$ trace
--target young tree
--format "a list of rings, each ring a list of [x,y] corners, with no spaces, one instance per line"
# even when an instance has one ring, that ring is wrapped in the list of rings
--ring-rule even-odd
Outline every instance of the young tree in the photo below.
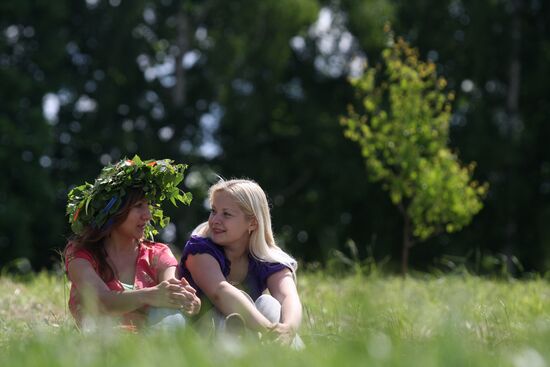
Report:
[[[390,45],[382,52],[382,64],[375,67],[369,67],[362,77],[351,81],[360,102],[360,108],[349,107],[347,116],[341,118],[345,136],[360,145],[371,181],[380,182],[388,192],[392,203],[397,206],[403,218],[402,273],[407,274],[409,250],[416,243],[439,233],[458,231],[469,223],[474,215],[482,209],[482,200],[488,188],[487,184],[480,184],[472,178],[475,162],[463,167],[447,145],[449,140],[449,126],[453,93],[445,93],[446,82],[444,78],[438,77],[433,63],[420,61],[416,50],[403,40],[390,38]]]

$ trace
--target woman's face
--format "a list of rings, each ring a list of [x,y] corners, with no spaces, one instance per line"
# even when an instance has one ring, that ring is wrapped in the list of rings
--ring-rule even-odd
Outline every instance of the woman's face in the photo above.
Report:
[[[211,239],[216,243],[222,246],[247,246],[249,239],[249,229],[252,229],[251,225],[252,220],[247,218],[245,214],[239,206],[231,196],[231,195],[224,191],[218,191],[213,194],[211,206],[211,212],[208,221],[211,232]]]
[[[115,230],[125,236],[136,240],[140,240],[144,235],[145,227],[152,218],[150,210],[148,201],[145,199],[141,199],[132,205],[130,209],[127,217]]]

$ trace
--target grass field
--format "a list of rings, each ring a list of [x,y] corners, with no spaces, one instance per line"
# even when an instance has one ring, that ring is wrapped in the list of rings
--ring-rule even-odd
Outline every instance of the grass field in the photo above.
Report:
[[[498,366],[537,367],[550,366],[550,285],[544,280],[489,280],[469,275],[436,277],[424,276],[406,278],[369,276],[328,277],[320,273],[300,274],[299,286],[304,306],[304,322],[300,332],[308,347],[302,351],[294,351],[282,347],[249,342],[240,343],[206,340],[188,329],[173,334],[149,333],[133,335],[108,329],[94,334],[82,334],[75,331],[66,307],[67,287],[62,276],[41,274],[22,282],[6,276],[0,278],[0,366],[193,366],[370,366]]]

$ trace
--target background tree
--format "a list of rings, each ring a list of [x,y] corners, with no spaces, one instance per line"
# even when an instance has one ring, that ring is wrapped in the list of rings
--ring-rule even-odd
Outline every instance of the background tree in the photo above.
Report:
[[[4,172],[0,181],[0,265],[7,265],[12,259],[25,258],[34,260],[33,255],[46,243],[50,245],[60,238],[64,225],[54,217],[60,213],[53,204],[59,192],[61,182],[57,177],[51,176],[52,154],[58,141],[52,126],[44,120],[42,105],[45,97],[50,90],[49,77],[59,75],[59,66],[64,60],[65,33],[59,32],[59,28],[52,29],[52,25],[62,23],[66,19],[67,9],[62,3],[50,4],[45,1],[36,1],[31,11],[29,4],[5,2],[0,5],[0,84],[0,163]],[[42,260],[48,261],[53,252],[44,251]],[[33,14],[41,14],[39,21]],[[55,39],[49,37],[53,33],[57,35]]]
[[[353,90],[346,78],[361,75],[366,60],[375,65],[385,44],[382,22],[390,19],[398,34],[417,47],[422,58],[430,60],[456,93],[449,128],[449,146],[466,162],[477,161],[476,176],[492,185],[481,212],[460,232],[431,237],[411,253],[410,262],[415,269],[426,270],[444,253],[470,262],[469,253],[516,255],[527,269],[544,271],[550,262],[550,156],[548,112],[550,53],[549,2],[508,0],[488,1],[458,0],[381,0],[365,1],[343,0],[251,1],[195,0],[73,0],[20,2],[9,0],[0,3],[0,163],[6,174],[0,182],[0,267],[16,258],[28,258],[35,269],[52,266],[58,258],[54,250],[63,246],[69,230],[64,211],[67,192],[73,184],[93,179],[103,164],[137,153],[146,158],[168,157],[191,164],[185,183],[196,198],[190,207],[168,212],[173,221],[160,238],[180,248],[192,228],[206,217],[203,194],[217,173],[227,177],[244,175],[260,181],[272,199],[275,231],[282,244],[304,262],[327,263],[336,248],[345,251],[348,238],[356,242],[359,260],[371,254],[376,258],[398,259],[401,252],[400,218],[380,186],[367,180],[362,157],[342,134],[338,119],[353,99]]]
[[[420,54],[436,63],[439,71],[445,74],[450,86],[457,94],[451,126],[451,141],[465,161],[475,160],[478,164],[476,174],[490,183],[491,189],[482,211],[471,226],[451,237],[443,235],[433,240],[422,256],[430,259],[442,245],[448,252],[461,257],[468,253],[467,247],[483,254],[501,254],[509,259],[517,255],[525,268],[546,271],[550,263],[550,227],[541,224],[550,221],[550,194],[549,175],[550,147],[546,142],[549,136],[548,107],[543,101],[550,95],[549,71],[550,55],[544,51],[550,43],[550,29],[546,20],[550,15],[550,3],[509,0],[494,1],[448,0],[442,2],[430,1],[409,2],[400,0],[397,5],[399,22],[395,24],[395,30],[420,49]],[[441,22],[431,23],[436,18],[447,19]]]
[[[352,149],[345,144],[336,122],[352,95],[344,77],[349,73],[349,63],[356,51],[342,11],[333,7],[321,8],[313,1],[267,2],[258,5],[249,5],[249,10],[227,4],[213,10],[208,22],[215,22],[220,33],[212,33],[213,44],[220,46],[211,48],[209,60],[224,67],[225,78],[217,83],[223,113],[214,136],[220,145],[222,153],[211,161],[220,167],[220,174],[231,176],[247,176],[258,180],[268,193],[273,204],[274,225],[280,241],[296,256],[309,262],[318,261],[323,262],[331,256],[331,251],[342,244],[349,234],[352,218],[363,217],[363,210],[355,204],[363,193],[339,189],[344,185],[355,181],[359,186],[363,180],[361,176],[352,174],[360,164]],[[344,38],[350,40],[348,48],[338,46]],[[247,22],[242,22],[243,10],[248,15]],[[382,33],[381,29],[371,28],[373,34]],[[233,44],[243,47],[228,49]],[[328,152],[339,152],[335,156]]]
[[[454,232],[467,225],[482,208],[481,198],[486,192],[486,185],[479,186],[471,177],[473,166],[461,167],[456,156],[448,149],[452,94],[445,94],[446,80],[436,75],[434,63],[420,61],[417,53],[401,38],[394,42],[390,37],[390,46],[383,51],[383,64],[368,68],[362,77],[352,81],[358,92],[363,112],[357,112],[350,106],[349,117],[341,119],[347,137],[360,145],[372,181],[380,181],[389,194],[392,203],[398,207],[403,219],[402,272],[407,274],[408,268],[409,250],[414,244],[413,238],[424,240],[443,231]]]

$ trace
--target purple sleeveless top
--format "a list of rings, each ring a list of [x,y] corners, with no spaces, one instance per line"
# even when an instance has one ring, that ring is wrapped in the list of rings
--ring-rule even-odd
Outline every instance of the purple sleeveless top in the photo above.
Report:
[[[191,236],[184,248],[183,253],[177,271],[180,278],[185,277],[192,287],[197,290],[197,296],[201,297],[203,294],[202,290],[197,286],[191,274],[185,265],[188,255],[205,254],[210,254],[218,263],[222,273],[225,277],[229,276],[231,263],[227,258],[222,247],[214,243],[211,239],[198,236]],[[287,267],[279,263],[273,263],[263,262],[255,258],[249,254],[249,259],[248,272],[244,281],[242,282],[243,290],[248,293],[254,301],[267,289],[267,279],[273,274],[287,268]]]

